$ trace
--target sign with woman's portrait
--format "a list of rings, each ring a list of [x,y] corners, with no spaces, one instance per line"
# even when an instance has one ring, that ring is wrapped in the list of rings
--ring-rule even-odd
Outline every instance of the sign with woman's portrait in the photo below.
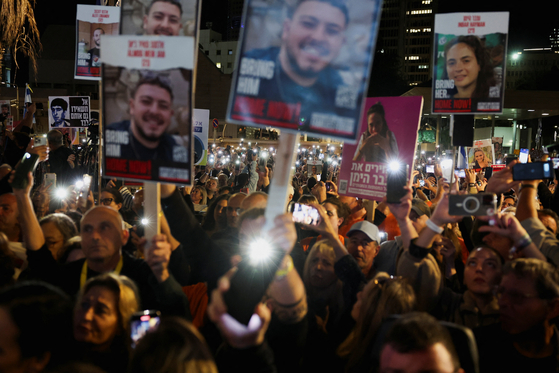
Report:
[[[474,141],[474,146],[470,148],[466,148],[467,152],[468,160],[468,164],[470,169],[483,169],[487,167],[491,167],[495,162],[495,155],[494,146],[491,139],[486,139],[484,140],[478,140]]]
[[[462,13],[440,14],[435,15],[435,26],[433,66],[432,113],[502,113],[503,106],[505,78],[504,73],[506,64],[509,12],[477,12],[475,13]]]

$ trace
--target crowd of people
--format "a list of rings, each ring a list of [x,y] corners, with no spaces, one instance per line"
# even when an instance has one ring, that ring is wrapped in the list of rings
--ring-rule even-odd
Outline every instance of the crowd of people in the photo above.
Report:
[[[319,218],[295,224],[288,208],[265,229],[265,210],[275,167],[274,148],[244,147],[211,147],[206,167],[197,167],[192,188],[161,184],[161,232],[148,241],[144,237],[143,210],[144,191],[115,180],[106,180],[106,187],[95,196],[74,186],[76,177],[58,184],[67,192],[59,198],[53,189],[28,174],[26,187],[9,189],[18,162],[5,167],[0,205],[0,372],[299,372],[308,371],[349,372],[434,372],[559,371],[559,336],[555,323],[559,314],[559,289],[558,192],[553,181],[513,181],[514,162],[487,179],[473,170],[466,170],[465,178],[448,185],[437,164],[432,175],[415,170],[400,203],[375,202],[337,194],[337,175],[341,158],[336,148],[299,148],[288,193],[290,201],[312,207]],[[239,308],[246,297],[232,293],[240,264],[269,249],[280,253],[276,273],[247,325],[227,312]],[[498,205],[497,211],[457,215],[449,215],[450,195],[496,194]],[[160,311],[160,323],[132,346],[132,319],[148,310]],[[58,150],[50,132],[48,146],[14,141],[15,148],[39,155],[44,163]],[[64,160],[71,171],[74,160],[69,154]]]

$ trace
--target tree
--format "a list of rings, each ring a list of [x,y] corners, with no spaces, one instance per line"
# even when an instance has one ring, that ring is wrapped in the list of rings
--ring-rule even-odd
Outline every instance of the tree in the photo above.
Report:
[[[3,58],[3,54],[5,50],[11,51],[17,69],[18,65],[16,56],[18,52],[22,53],[29,58],[32,67],[35,73],[37,72],[37,62],[38,54],[42,48],[39,33],[35,19],[34,12],[35,0],[0,0],[0,57]]]

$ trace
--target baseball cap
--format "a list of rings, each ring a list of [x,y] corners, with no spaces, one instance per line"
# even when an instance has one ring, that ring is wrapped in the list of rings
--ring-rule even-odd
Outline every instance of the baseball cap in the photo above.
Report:
[[[426,215],[430,218],[431,216],[431,212],[429,206],[422,200],[415,198],[413,199],[412,200],[412,205],[411,209],[416,212],[419,217]]]
[[[380,242],[380,236],[378,227],[369,221],[363,220],[353,224],[349,231],[348,230],[347,236],[350,236],[352,232],[358,231],[363,233],[367,235],[372,241]]]

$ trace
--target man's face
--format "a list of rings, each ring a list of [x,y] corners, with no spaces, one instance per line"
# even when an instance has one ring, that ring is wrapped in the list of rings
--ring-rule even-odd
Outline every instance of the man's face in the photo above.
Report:
[[[65,116],[64,109],[60,106],[53,106],[51,109],[52,115],[55,123],[58,123],[64,120]]]
[[[553,316],[550,302],[539,298],[534,281],[531,277],[518,278],[513,272],[503,276],[501,283],[498,290],[499,298],[499,306],[501,326],[504,331],[510,334],[516,334],[524,332],[536,326],[541,325],[548,319]]]
[[[515,206],[515,202],[514,199],[510,198],[505,198],[502,204],[501,210],[503,210],[508,207]]]
[[[303,2],[295,11],[292,18],[284,21],[282,37],[282,46],[288,57],[291,69],[297,74],[304,77],[315,77],[336,58],[345,40],[344,32],[347,27],[344,14],[340,9],[326,3],[311,0]]]
[[[104,34],[103,30],[99,29],[96,29],[93,34],[93,40],[96,47],[99,48],[100,46],[100,39],[102,34]]]
[[[556,220],[555,219],[548,215],[539,214],[538,216],[540,220],[547,229],[555,235],[557,234],[557,229],[558,229]]]
[[[171,123],[171,119],[174,113],[170,93],[165,89],[155,85],[143,84],[138,88],[134,97],[130,99],[130,113],[132,120],[134,134],[147,141],[154,142],[159,140],[165,132]]]
[[[4,106],[0,109],[2,110],[2,114],[6,115],[9,114],[9,107],[6,106],[5,108]]]
[[[359,231],[357,232],[351,232],[351,236],[349,236],[349,242],[347,245],[347,249],[350,254],[355,258],[358,264],[364,273],[368,273],[379,250],[379,246],[377,242],[371,240],[365,233]]]
[[[181,21],[181,14],[178,6],[167,2],[159,1],[153,4],[148,15],[144,15],[143,24],[144,31],[146,35],[156,35],[177,36],[182,26]]]
[[[380,360],[380,373],[416,373],[425,372],[452,373],[456,372],[450,353],[442,343],[437,343],[423,350],[404,353],[400,353],[390,345],[385,345],[382,350]]]
[[[240,194],[229,199],[227,207],[227,225],[230,227],[237,227],[240,212],[236,210],[241,208],[242,201],[246,198],[246,195]]]
[[[82,220],[81,227],[82,249],[87,260],[96,261],[106,261],[120,254],[121,247],[126,244],[128,236],[127,231],[123,230],[121,220],[119,217],[119,212],[109,207],[99,206],[89,211]]]
[[[18,212],[17,203],[14,195],[9,193],[0,196],[0,231],[1,231],[7,234],[10,233],[18,222]]]

